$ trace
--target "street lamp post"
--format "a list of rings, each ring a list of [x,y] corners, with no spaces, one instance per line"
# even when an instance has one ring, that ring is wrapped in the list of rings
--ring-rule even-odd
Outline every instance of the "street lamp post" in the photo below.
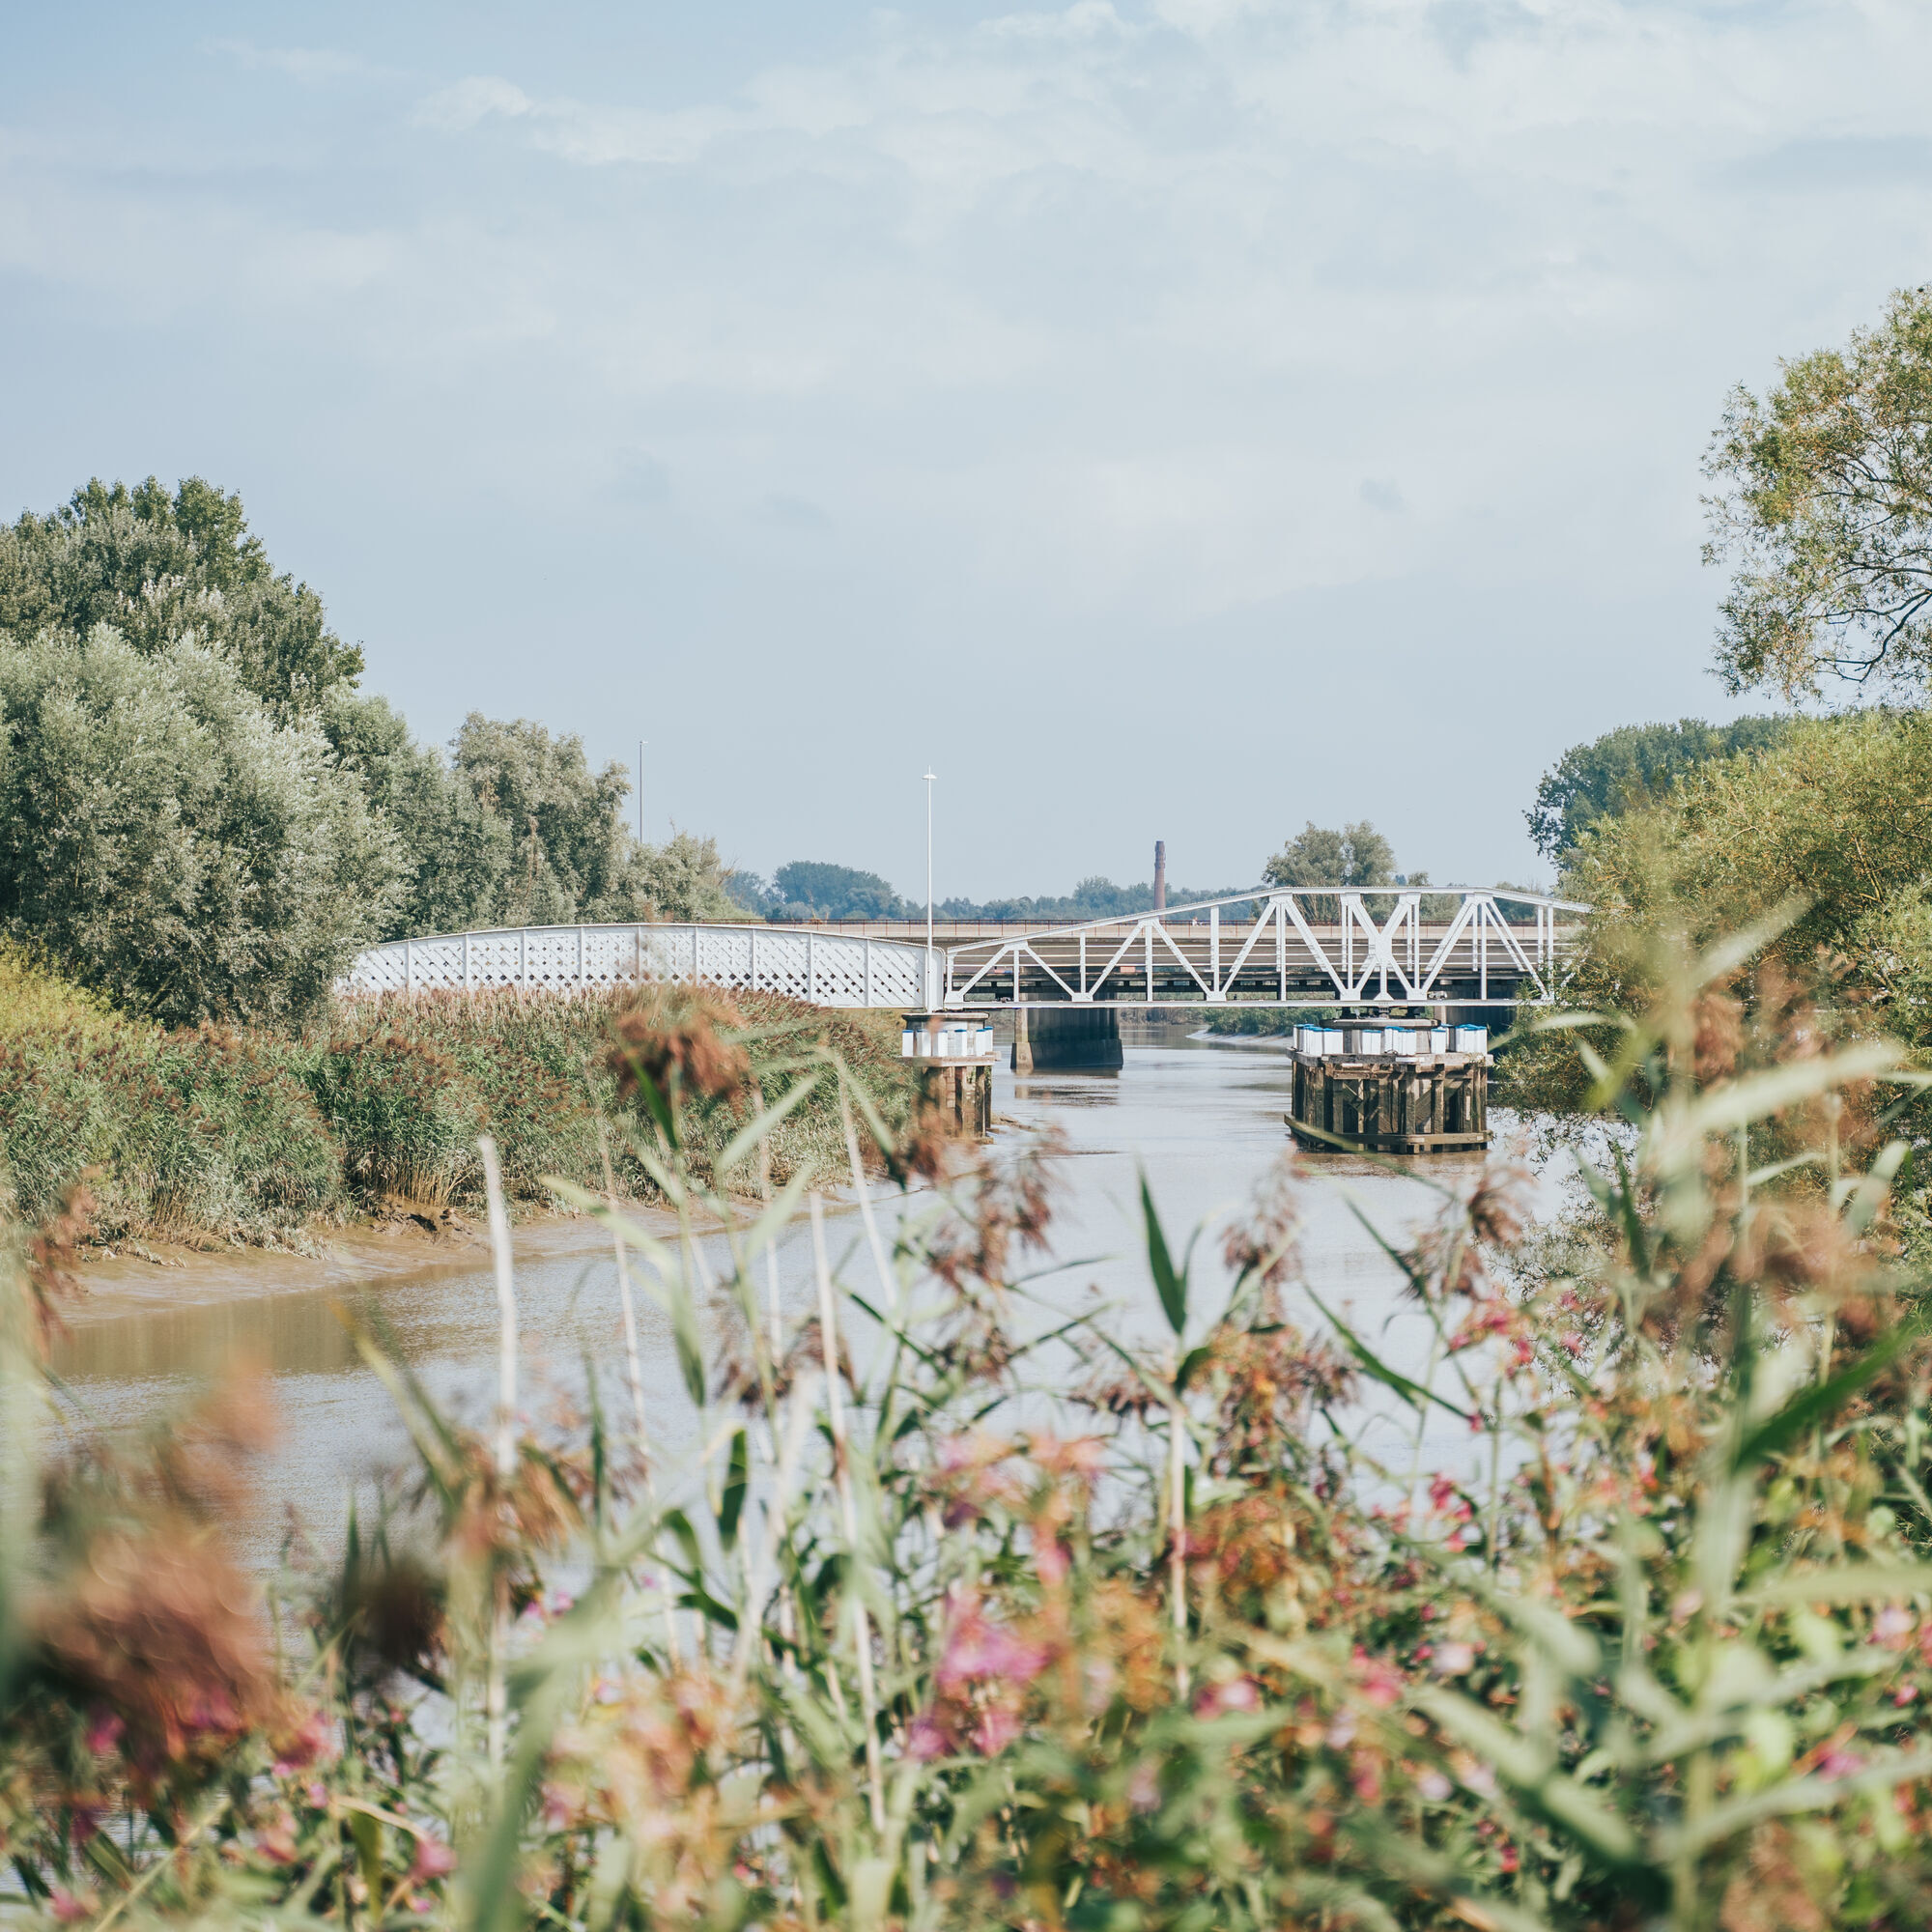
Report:
[[[934,969],[933,805],[933,786],[937,776],[928,770],[923,776],[926,792],[926,848],[927,869],[925,978],[926,1003],[930,1009],[938,1005]]]

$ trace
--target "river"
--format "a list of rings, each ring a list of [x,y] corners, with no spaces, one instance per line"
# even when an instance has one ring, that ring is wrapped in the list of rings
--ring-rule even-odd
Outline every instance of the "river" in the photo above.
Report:
[[[270,1560],[291,1519],[324,1546],[335,1542],[352,1497],[406,1457],[407,1441],[385,1389],[360,1358],[341,1317],[353,1308],[374,1322],[441,1402],[473,1423],[487,1416],[497,1384],[497,1307],[487,1253],[469,1247],[451,1259],[348,1269],[298,1264],[222,1264],[104,1284],[79,1301],[54,1361],[74,1420],[118,1430],[175,1412],[233,1358],[252,1360],[270,1378],[279,1427],[246,1533],[257,1561]],[[1146,1266],[1138,1184],[1145,1172],[1177,1254],[1199,1226],[1192,1305],[1205,1316],[1226,1301],[1219,1232],[1285,1152],[1290,1078],[1277,1047],[1185,1041],[1129,1048],[1120,1073],[997,1074],[995,1109],[1010,1132],[1055,1122],[1067,1140],[1050,1255],[1037,1292],[1059,1310],[1107,1305],[1112,1332],[1154,1337],[1166,1333]],[[1307,1160],[1302,1244],[1309,1282],[1395,1365],[1418,1375],[1428,1349],[1423,1321],[1358,1211],[1390,1239],[1403,1242],[1441,1203],[1429,1181],[1467,1179],[1473,1163],[1452,1156],[1408,1160],[1401,1176],[1341,1155]],[[581,1400],[588,1362],[613,1405],[622,1401],[619,1295],[608,1236],[590,1223],[546,1224],[518,1236],[517,1287],[526,1409],[540,1417],[553,1398]],[[674,1441],[690,1425],[666,1319],[639,1295],[643,1380],[656,1426]],[[862,1293],[877,1287],[857,1214],[847,1206],[830,1220],[833,1252]],[[813,1301],[808,1230],[799,1224],[780,1249],[784,1301],[795,1316]],[[1373,1435],[1394,1430],[1395,1420],[1372,1405],[1361,1419]],[[1321,1319],[1295,1291],[1290,1312],[1316,1327]],[[1457,1445],[1432,1425],[1432,1452],[1454,1457]]]

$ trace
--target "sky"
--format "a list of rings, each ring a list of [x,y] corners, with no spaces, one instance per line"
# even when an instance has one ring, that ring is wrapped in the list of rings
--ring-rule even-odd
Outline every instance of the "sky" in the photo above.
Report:
[[[1727,696],[1709,669],[1723,571],[1702,565],[1701,459],[1728,391],[1878,317],[1889,291],[1925,278],[1932,218],[1932,10],[1914,0],[1684,4],[1570,0],[1084,0],[1067,7],[774,5],[217,5],[11,10],[0,93],[0,513],[51,508],[86,478],[202,475],[241,494],[277,566],[311,583],[422,739],[445,742],[471,708],[582,734],[592,758],[643,759],[645,828],[715,834],[727,860],[763,872],[798,857],[869,867],[924,895],[924,771],[933,770],[938,895],[1062,892],[1089,873],[1143,880],[1158,837],[1179,883],[1244,882],[1301,825],[1369,819],[1438,884],[1547,879],[1522,825],[1540,775],[1570,746],[1620,724],[1772,707]]]

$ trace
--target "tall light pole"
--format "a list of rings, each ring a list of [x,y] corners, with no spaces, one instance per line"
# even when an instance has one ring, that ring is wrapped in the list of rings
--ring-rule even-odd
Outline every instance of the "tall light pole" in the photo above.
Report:
[[[934,930],[933,840],[933,786],[937,776],[928,770],[923,779],[926,788],[926,854],[927,862],[925,987],[927,1008],[935,1004],[933,958]]]

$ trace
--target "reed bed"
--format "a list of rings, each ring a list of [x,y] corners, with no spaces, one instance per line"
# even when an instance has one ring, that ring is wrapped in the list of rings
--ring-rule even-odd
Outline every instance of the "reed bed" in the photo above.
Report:
[[[84,1178],[95,1204],[91,1230],[100,1241],[143,1236],[206,1242],[299,1240],[354,1215],[395,1208],[484,1208],[478,1138],[487,1132],[499,1148],[507,1198],[524,1210],[560,1205],[546,1177],[597,1186],[604,1144],[616,1149],[619,1192],[654,1201],[656,1184],[627,1151],[639,1117],[611,1065],[611,1049],[640,1011],[669,1023],[702,992],[619,989],[585,997],[431,994],[341,1003],[300,1035],[210,1026],[172,1031],[123,1012],[0,950],[0,1155],[21,1214],[38,1222]],[[910,1119],[914,1098],[891,1015],[832,1013],[759,992],[737,999],[753,1078],[781,1099],[793,1077],[784,1068],[802,1043],[832,1047],[895,1132]],[[768,1161],[781,1180],[805,1159],[828,1159],[843,1139],[837,1109],[818,1096],[781,1119],[768,1137]],[[694,1105],[687,1157],[698,1167],[742,1125],[748,1102],[729,1096]]]
[[[1298,1260],[1296,1169],[1287,1161],[1226,1242],[1233,1288],[1213,1300],[1144,1188],[1146,1267],[1166,1338],[1141,1347],[1115,1312],[1070,1318],[1039,1293],[1055,1164],[1037,1145],[975,1157],[883,1119],[834,1047],[801,1049],[782,1098],[755,1106],[747,1030],[693,1010],[632,1029],[612,1074],[639,1110],[625,1150],[689,1229],[761,1183],[759,1151],[811,1093],[840,1126],[733,1230],[729,1277],[707,1280],[696,1244],[639,1225],[604,1193],[548,1182],[608,1221],[626,1287],[668,1311],[697,1448],[674,1459],[628,1364],[607,1375],[577,1423],[534,1436],[515,1425],[514,1281],[494,1146],[478,1148],[497,1234],[506,1346],[496,1423],[469,1434],[364,1335],[414,1435],[417,1530],[398,1516],[354,1526],[338,1572],[280,1578],[262,1617],[223,1541],[260,1415],[234,1392],[134,1451],[90,1444],[37,1464],[51,1392],[37,1363],[71,1220],[16,1244],[4,1355],[12,1465],[0,1490],[0,1812],[21,1917],[105,1928],[148,1923],[792,1928],[1698,1928],[1922,1925],[1932,1903],[1932,1584],[1926,1315],[1887,1236],[1891,1055],[1871,1041],[1836,1048],[1786,1002],[1776,1029],[1749,1027],[1732,951],[1675,961],[1657,1006],[1594,1065],[1599,1097],[1622,1122],[1562,1242],[1527,1225],[1523,1175],[1503,1160],[1442,1191],[1435,1224],[1394,1256],[1436,1340],[1426,1374],[1399,1374]],[[831,1186],[869,1188],[875,1160],[934,1181],[922,1207],[837,1268],[819,1238],[807,1319],[776,1313],[765,1264],[774,1237]],[[1378,1461],[1358,1428],[1369,1403],[1407,1419],[1409,1451]],[[1451,1467],[1424,1457],[1432,1414],[1467,1435]],[[733,1097],[747,1109],[728,1140],[700,1125]],[[1774,1123],[1785,1155],[1754,1166],[1753,1136]]]

